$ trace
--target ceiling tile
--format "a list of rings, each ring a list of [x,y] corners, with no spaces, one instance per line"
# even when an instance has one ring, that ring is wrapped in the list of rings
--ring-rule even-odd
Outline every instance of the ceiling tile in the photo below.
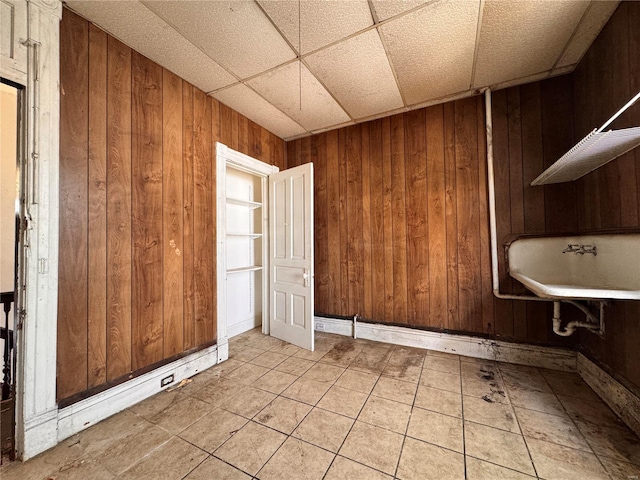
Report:
[[[618,6],[619,1],[593,1],[590,6],[565,51],[555,67],[561,67],[578,63]]]
[[[212,94],[215,98],[283,139],[287,139],[291,137],[305,133],[303,128],[247,86],[243,84],[237,84]]]
[[[590,3],[584,1],[542,2],[535,0],[524,0],[516,2],[505,2],[497,0],[486,0],[484,8],[478,49],[476,73],[473,86],[482,87],[550,70],[554,65]]]
[[[390,54],[406,103],[410,105],[468,90],[470,85],[473,62],[479,6],[479,0],[457,0],[438,2],[392,21],[380,27],[383,39]]]
[[[297,57],[267,17],[254,1],[241,1],[144,1],[146,5],[215,60],[242,79],[249,77],[281,64]]]
[[[382,43],[376,30],[371,30],[323,50],[304,59],[311,70],[323,83],[353,118],[361,118],[404,106]]]
[[[211,91],[234,83],[236,79],[154,13],[137,1],[79,1],[71,0],[66,2],[68,6],[137,51],[188,81],[204,91]]]
[[[335,100],[310,72],[304,64],[300,71],[300,62],[294,62],[255,78],[247,83],[264,98],[308,130],[315,130],[325,128],[329,126],[349,121],[349,117]],[[300,100],[300,76],[302,80],[302,97]]]
[[[283,34],[295,49],[299,51],[298,45],[300,42],[302,54],[308,53],[344,38],[372,25],[373,21],[367,0],[305,0],[300,3],[296,0],[259,0],[260,4]],[[298,29],[298,8],[300,4],[300,33]]]
[[[405,12],[420,5],[427,3],[427,0],[371,0],[375,13],[379,21],[385,20]]]

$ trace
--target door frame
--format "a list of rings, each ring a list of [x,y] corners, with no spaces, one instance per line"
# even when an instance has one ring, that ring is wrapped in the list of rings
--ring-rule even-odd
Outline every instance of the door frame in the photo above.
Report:
[[[269,210],[268,176],[279,171],[279,167],[268,164],[230,148],[224,144],[216,141],[216,213],[217,307],[218,342],[228,344],[227,321],[226,246],[226,171],[228,166],[262,178],[262,246],[263,250],[262,281],[263,294],[262,299],[262,332],[268,335],[270,331],[269,318],[269,234],[268,214]]]

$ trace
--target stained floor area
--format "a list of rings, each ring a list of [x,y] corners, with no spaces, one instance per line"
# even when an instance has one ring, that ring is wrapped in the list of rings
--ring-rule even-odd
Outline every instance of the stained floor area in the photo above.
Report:
[[[319,333],[316,338],[316,351],[312,353],[252,330],[231,340],[229,360],[194,377],[190,383],[169,392],[162,392],[61,443],[55,448],[23,464],[15,463],[0,469],[1,479],[186,479],[193,480],[234,479],[392,479],[539,479],[554,480],[637,479],[640,475],[640,441],[576,374],[484,361],[453,355]]]

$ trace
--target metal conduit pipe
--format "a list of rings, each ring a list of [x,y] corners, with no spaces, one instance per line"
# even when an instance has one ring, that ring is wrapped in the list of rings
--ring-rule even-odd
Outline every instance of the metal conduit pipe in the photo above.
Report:
[[[487,167],[489,206],[492,281],[492,291],[496,298],[508,300],[519,300],[549,302],[554,301],[553,331],[560,336],[569,336],[579,327],[584,327],[602,334],[604,330],[603,319],[603,302],[601,302],[600,319],[593,315],[586,306],[572,300],[557,300],[528,295],[505,294],[500,292],[498,264],[498,253],[496,209],[492,128],[491,90],[487,87],[484,91],[485,99]],[[560,302],[569,303],[580,309],[588,318],[588,322],[573,321],[569,323],[564,331],[560,330]]]
[[[495,191],[493,151],[492,128],[491,90],[488,88],[484,90],[485,100],[486,132],[487,164],[488,187],[489,201],[490,236],[492,277],[492,286],[493,294],[498,298],[508,300],[549,301],[554,300],[528,295],[503,294],[499,290],[498,255],[496,216]]]

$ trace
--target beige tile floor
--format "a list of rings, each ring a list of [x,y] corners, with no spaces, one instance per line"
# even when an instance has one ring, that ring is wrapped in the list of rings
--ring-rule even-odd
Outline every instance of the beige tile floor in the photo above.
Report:
[[[61,443],[57,447],[25,463],[15,463],[0,469],[1,480],[25,479],[177,479],[200,480],[227,479],[416,479],[523,480],[537,478],[549,480],[634,479],[640,478],[640,440],[624,426],[576,374],[503,364],[319,333],[313,354],[253,330],[230,340],[230,360],[194,377],[186,386],[157,395]]]

